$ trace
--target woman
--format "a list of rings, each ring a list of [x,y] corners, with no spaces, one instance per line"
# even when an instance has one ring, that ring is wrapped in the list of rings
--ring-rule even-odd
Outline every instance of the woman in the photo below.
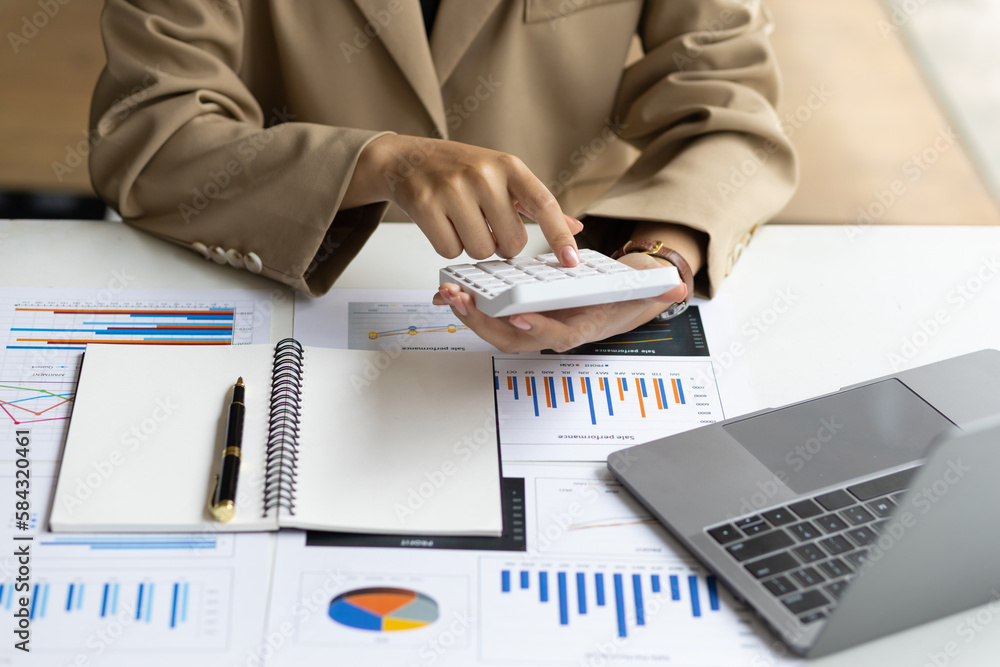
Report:
[[[418,0],[109,0],[101,21],[109,61],[96,87],[91,118],[96,138],[90,164],[94,187],[129,223],[209,257],[271,277],[316,296],[324,293],[382,220],[413,219],[441,256],[513,256],[527,240],[519,212],[537,220],[550,245],[566,266],[577,263],[575,235],[605,253],[625,252],[622,260],[640,269],[674,263],[711,295],[757,227],[785,205],[795,186],[796,159],[773,110],[779,79],[766,35],[771,23],[757,0],[447,0],[425,15]],[[688,286],[648,300],[493,319],[477,311],[468,296],[446,283],[435,298],[485,339],[505,350],[563,349],[633,328],[692,295]]]

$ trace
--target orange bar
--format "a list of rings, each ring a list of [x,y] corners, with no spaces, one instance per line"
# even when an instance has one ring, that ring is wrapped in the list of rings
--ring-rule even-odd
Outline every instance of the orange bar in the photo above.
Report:
[[[674,398],[676,403],[680,404],[680,398],[678,392],[677,380],[673,378],[671,380],[673,391]]]
[[[525,376],[526,396],[531,396],[532,395],[531,390],[530,378],[529,376]]]
[[[599,389],[603,391],[605,390],[605,378],[603,377],[599,377]]]
[[[656,397],[657,406],[661,411],[663,408],[663,400],[665,400],[664,396],[662,401],[661,399],[659,383],[656,378],[651,378],[651,379]]]
[[[513,376],[507,375],[507,380],[508,390],[513,390]]]
[[[551,399],[551,395],[550,391],[549,384],[546,377],[542,377],[542,382],[544,386],[545,391],[546,407],[552,408]]]
[[[635,385],[636,393],[639,403],[640,407],[641,415],[644,419],[646,417],[639,378],[635,378]]]
[[[587,394],[585,381],[583,377],[581,377],[580,379],[581,389],[581,393],[583,394]]]
[[[623,387],[624,379],[620,377],[616,379],[618,380],[618,385],[620,400],[624,402]]]
[[[34,308],[16,307],[15,311],[44,312],[51,312],[57,314],[137,314],[148,315],[152,314],[163,315],[233,315],[235,310],[220,310],[216,311],[204,310],[147,310],[105,309],[75,309],[53,308]]]
[[[568,403],[570,402],[569,393],[569,388],[567,378],[566,376],[562,376],[562,383],[563,385],[565,402]]]

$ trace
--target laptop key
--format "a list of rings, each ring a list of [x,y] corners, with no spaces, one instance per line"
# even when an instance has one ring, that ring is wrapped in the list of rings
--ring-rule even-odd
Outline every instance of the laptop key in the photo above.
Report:
[[[834,558],[826,562],[822,563],[818,566],[821,571],[826,574],[829,578],[833,579],[852,576],[853,572],[840,558]]]
[[[830,603],[828,599],[824,594],[817,590],[807,591],[808,592],[792,595],[782,600],[786,607],[794,614],[799,615]]]
[[[825,613],[821,611],[815,611],[800,617],[799,619],[802,624],[808,624],[822,619],[826,617]]]
[[[819,515],[823,513],[823,509],[811,500],[808,499],[788,505],[788,508],[801,518],[806,519]]]
[[[799,541],[808,541],[816,538],[820,536],[820,533],[814,525],[808,521],[805,521],[789,527],[788,530],[794,534]]]
[[[782,552],[750,563],[745,564],[746,569],[759,579],[781,573],[799,566],[799,564],[792,555],[786,552]]]
[[[876,515],[881,518],[884,518],[890,515],[894,510],[896,506],[889,498],[885,498],[867,503],[867,507]]]
[[[751,536],[756,535],[771,530],[771,526],[762,520],[760,521],[741,528],[746,535]]]
[[[737,540],[742,539],[743,535],[735,527],[730,524],[725,524],[725,525],[713,528],[706,531],[720,544],[726,544]]]
[[[810,563],[825,559],[826,555],[817,547],[812,544],[806,544],[793,548],[792,550],[803,562]]]
[[[848,487],[849,491],[860,500],[865,501],[884,495],[901,491],[906,489],[912,477],[920,467],[915,467]]]
[[[848,563],[856,569],[862,568],[867,559],[865,551],[856,551],[848,554],[844,557]]]
[[[847,581],[837,581],[824,587],[825,590],[835,599],[839,600],[843,593],[847,587]]]
[[[864,526],[859,526],[844,533],[859,546],[863,547],[867,545],[877,538],[877,534],[869,528]]]
[[[739,561],[749,560],[792,545],[794,541],[782,528],[774,531],[739,542],[726,547],[727,551]]]
[[[785,576],[781,575],[763,582],[765,588],[776,597],[780,597],[793,592],[797,590],[797,586]]]
[[[832,555],[836,555],[850,551],[856,547],[841,535],[834,535],[819,541],[819,544]]]
[[[798,520],[797,517],[785,508],[777,508],[779,509],[770,510],[762,513],[763,517],[773,525],[776,526],[780,526],[788,524]]]
[[[832,533],[841,531],[850,527],[851,526],[838,516],[834,514],[830,514],[819,517],[815,519],[815,523],[827,533]]]
[[[738,520],[733,523],[739,528],[744,528],[747,526],[764,521],[760,515],[754,515],[752,516],[743,518]]]
[[[812,567],[806,567],[794,572],[790,575],[799,583],[806,588],[817,585],[823,582],[824,580],[823,576]]]
[[[870,512],[863,507],[859,506],[852,506],[840,512],[840,515],[849,521],[853,525],[859,525],[873,520],[876,518]]]
[[[826,509],[831,511],[843,508],[856,502],[854,498],[844,490],[838,490],[815,497],[815,500]]]

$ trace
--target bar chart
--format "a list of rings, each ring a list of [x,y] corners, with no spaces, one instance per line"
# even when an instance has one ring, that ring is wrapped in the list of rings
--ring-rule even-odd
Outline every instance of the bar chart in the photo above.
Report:
[[[578,459],[578,454],[601,459],[614,450],[717,421],[724,417],[711,363],[705,360],[667,359],[596,359],[591,357],[533,358],[519,356],[495,358],[495,383],[502,444],[506,446],[525,445],[549,447],[541,459],[557,460]]]
[[[647,660],[674,660],[681,664],[702,664],[688,662],[690,655],[709,664],[738,664],[719,659],[721,653],[732,657],[755,644],[747,610],[738,607],[722,590],[714,577],[680,562],[562,561],[482,559],[480,565],[480,594],[484,625],[499,624],[481,638],[483,658],[499,660],[531,660],[578,661],[594,654],[614,655]],[[494,637],[520,637],[522,642],[495,641]],[[532,645],[531,656],[523,655],[520,646]]]
[[[25,427],[31,429],[36,458],[55,459],[72,407],[81,356],[88,345],[101,344],[126,345],[233,345],[267,342],[270,332],[270,303],[254,292],[232,291],[204,291],[199,298],[178,299],[177,295],[161,290],[124,291],[113,299],[95,299],[94,290],[72,289],[0,290],[0,435]]]
[[[227,639],[229,619],[227,613],[232,584],[229,570],[186,569],[181,573],[163,569],[102,571],[96,568],[61,569],[46,567],[32,583],[29,611],[34,641],[52,651],[80,648],[101,628],[119,650],[176,648],[214,650],[224,648]],[[0,608],[11,610],[15,592],[10,582],[0,583]]]

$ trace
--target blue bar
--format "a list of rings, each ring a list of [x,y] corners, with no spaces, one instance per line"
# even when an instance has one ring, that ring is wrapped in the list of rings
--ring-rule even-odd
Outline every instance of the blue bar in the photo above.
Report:
[[[550,390],[551,404],[552,408],[557,408],[556,394],[555,389],[554,380],[553,376],[547,376],[545,379],[548,384]]]
[[[568,608],[567,589],[566,572],[558,572],[558,588],[560,611],[560,625],[568,625]]]
[[[81,582],[77,591],[76,600],[76,605],[75,605],[77,609],[81,609],[82,605],[84,590],[84,583]]]
[[[675,601],[680,600],[679,580],[677,575],[670,575],[671,599]]]
[[[640,385],[642,396],[643,398],[647,398],[647,392],[645,384],[644,378],[640,378]]]
[[[511,592],[510,574],[510,570],[502,570],[502,592]]]
[[[39,585],[35,583],[33,590],[32,600],[29,615],[29,620],[33,620],[35,616],[36,602],[37,604]]]
[[[100,616],[105,618],[107,610],[108,595],[109,589],[109,584],[104,584],[101,611]]]
[[[717,585],[717,581],[715,576],[710,575],[706,578],[708,590],[711,610],[716,611],[720,610]]]
[[[540,602],[547,602],[549,598],[548,593],[548,587],[547,572],[541,571],[539,575]]]
[[[692,613],[694,617],[701,617],[699,594],[698,589],[698,581],[695,575],[688,576],[691,599]]]
[[[625,620],[624,599],[622,575],[617,572],[614,577],[618,631],[618,637],[626,637],[627,635]]]
[[[137,607],[135,616],[136,620],[141,620],[144,587],[144,583],[139,585]]]
[[[48,594],[50,586],[48,583],[43,584],[42,601],[40,612],[40,618],[44,618],[46,614]]]
[[[148,593],[146,605],[145,616],[145,622],[150,624],[151,615],[151,611],[153,598],[154,584],[150,582],[148,589]]]
[[[575,402],[575,399],[573,383],[573,378],[568,376],[567,381],[567,385],[569,397],[569,402]]]
[[[3,602],[3,599],[4,585],[2,584],[0,584],[0,604],[4,603]]]
[[[539,416],[538,401],[538,397],[536,387],[535,378],[534,376],[530,376],[531,393],[532,395],[534,406],[534,413],[536,417]]]
[[[181,622],[185,622],[188,603],[188,599],[189,581],[184,583],[182,599]]]
[[[679,399],[681,404],[685,404],[685,400],[681,380],[678,378],[675,380],[678,392]]]
[[[12,586],[8,588],[8,593],[6,602],[5,607],[6,610],[11,610],[12,601],[13,597],[13,588]]]
[[[512,383],[513,384],[514,400],[518,400],[519,396],[518,391],[518,377],[514,375]]]
[[[522,571],[520,574],[520,586],[523,590],[529,588],[529,571]]]
[[[230,319],[234,319],[234,314],[231,309],[220,309],[220,311],[227,311],[229,312],[207,312],[204,314],[198,314],[182,315],[175,313],[131,313],[127,316],[134,318],[141,318],[145,317],[152,318],[181,318],[191,320],[216,319],[225,320]],[[208,309],[213,311],[216,309]]]
[[[664,387],[662,378],[658,378],[657,381],[664,409],[668,409],[669,406],[666,393]]]
[[[596,598],[598,606],[605,606],[604,578],[602,573],[596,573],[595,576]]]
[[[66,605],[66,611],[68,612],[72,610],[73,596],[74,588],[74,584],[70,583],[68,590],[68,593]]]
[[[176,625],[177,605],[178,599],[179,584],[175,583],[173,586],[172,607],[170,625],[173,629]]]
[[[118,599],[119,589],[119,583],[115,582],[113,589],[112,604],[112,614],[116,614],[117,612]]]
[[[619,377],[618,379],[621,387],[623,391],[627,392],[629,389],[628,382],[624,379],[626,378]]]
[[[581,572],[576,575],[577,582],[578,604],[578,610],[581,615],[586,613],[587,607],[586,603],[585,582],[585,574]]]
[[[637,574],[633,574],[633,587],[635,602],[637,625],[645,625],[641,582],[641,575]]]
[[[657,593],[661,592],[660,579],[659,575],[652,575],[651,578],[652,588],[652,592]]]
[[[494,378],[495,382],[495,386],[494,387],[495,391],[498,391],[499,389],[499,380],[498,376],[495,376]]]
[[[596,419],[593,398],[593,394],[590,381],[590,377],[589,376],[585,378],[585,383],[589,406],[592,424],[596,425]]]
[[[608,411],[610,416],[613,416],[613,410],[611,397],[610,378],[606,377],[605,380],[605,391]]]

